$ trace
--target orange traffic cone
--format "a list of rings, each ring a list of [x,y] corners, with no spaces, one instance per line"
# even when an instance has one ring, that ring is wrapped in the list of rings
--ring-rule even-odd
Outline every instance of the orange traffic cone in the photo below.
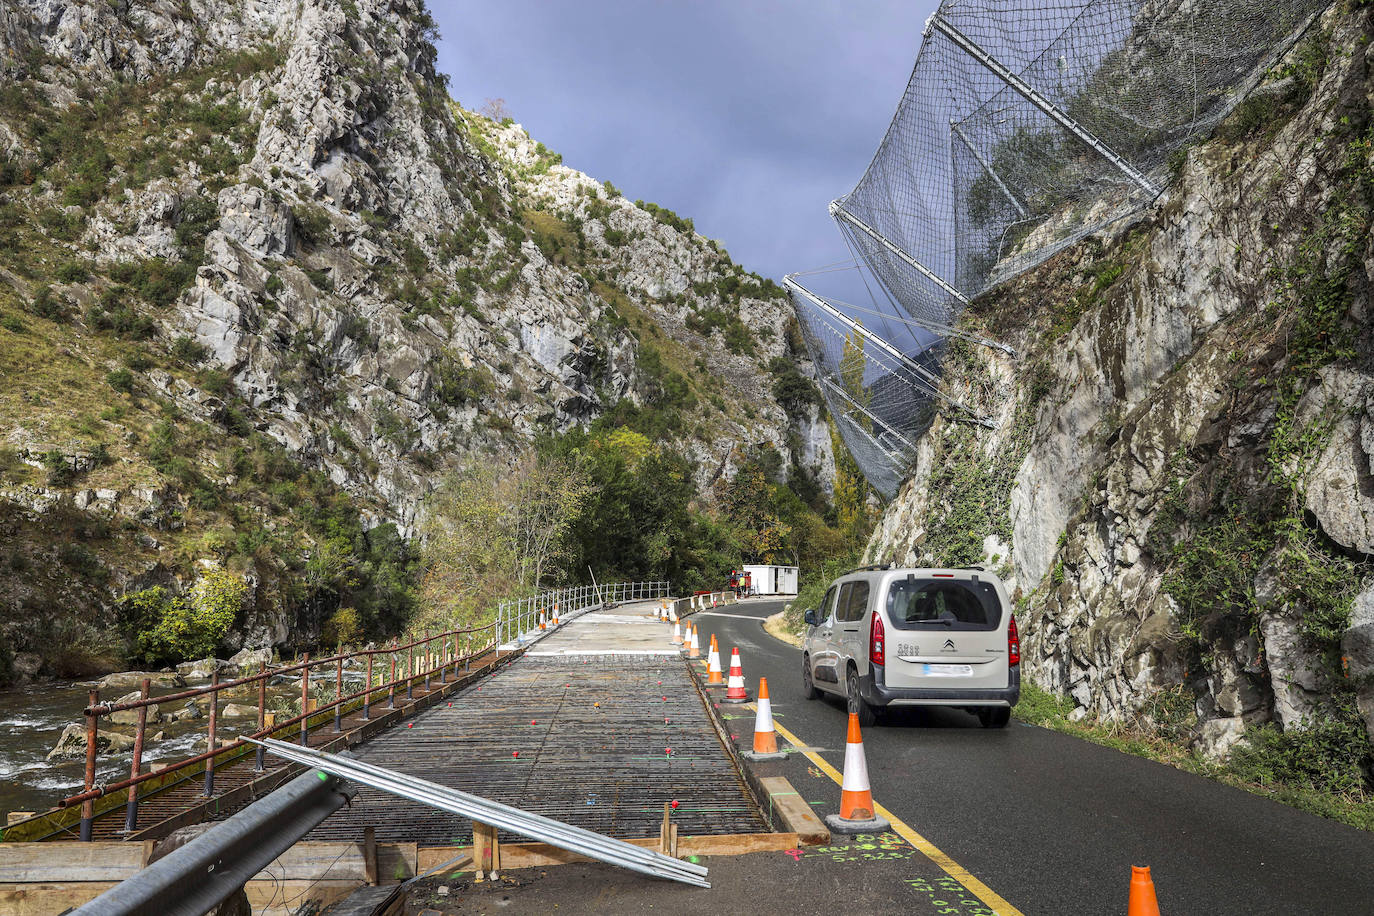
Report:
[[[752,761],[779,759],[786,756],[784,752],[779,751],[771,711],[771,707],[766,678],[761,676],[759,682],[756,719],[754,732],[753,749],[742,752],[742,756]]]
[[[725,683],[722,672],[716,636],[712,633],[707,665],[708,670],[707,687],[725,687]]]
[[[735,704],[747,703],[748,698],[743,676],[739,650],[736,646],[732,652],[732,659],[730,665],[727,689],[723,702]]]
[[[672,642],[675,645],[683,645],[683,640],[680,623],[674,620]]]
[[[700,644],[698,632],[694,624],[689,624],[690,634],[690,646],[688,658],[693,659],[699,659],[701,655],[700,650]]]
[[[542,631],[546,630],[546,624],[545,613],[541,610],[539,621],[539,629]]]
[[[827,815],[824,820],[833,833],[851,834],[883,832],[891,825],[884,819],[876,816],[867,770],[857,713],[850,712],[843,772],[841,806],[839,815]]]
[[[1129,895],[1127,916],[1160,916],[1155,889],[1149,867],[1133,866]]]
[[[552,626],[556,627],[559,626],[558,606],[556,603],[553,605],[552,616]]]

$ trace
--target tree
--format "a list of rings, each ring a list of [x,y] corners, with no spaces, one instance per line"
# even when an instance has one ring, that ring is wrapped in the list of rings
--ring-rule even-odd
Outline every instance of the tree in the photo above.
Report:
[[[515,502],[511,510],[511,521],[520,568],[520,585],[538,587],[543,585],[547,573],[570,553],[566,535],[591,494],[591,481],[586,471],[575,462],[564,458],[545,456],[530,452],[517,465],[513,476],[516,482]]]
[[[512,117],[503,98],[486,98],[479,113],[493,122],[501,123]]]
[[[513,492],[507,473],[490,463],[473,462],[443,482],[428,499],[422,534],[424,539],[421,595],[424,606],[418,624],[477,620],[486,604],[506,591],[519,573],[515,547],[507,515]]]
[[[127,596],[122,603],[125,616],[132,619],[140,652],[148,662],[173,662],[210,655],[232,625],[241,610],[248,589],[242,578],[222,570],[211,570],[204,573],[184,596],[175,595],[159,585]]]

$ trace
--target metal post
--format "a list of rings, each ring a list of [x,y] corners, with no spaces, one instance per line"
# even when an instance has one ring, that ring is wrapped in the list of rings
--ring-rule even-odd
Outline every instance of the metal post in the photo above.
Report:
[[[206,758],[203,795],[207,798],[213,797],[214,791],[214,767],[215,759],[214,754],[217,743],[217,726],[219,673],[217,663],[211,677],[210,706],[208,728],[208,749],[210,756]]]
[[[1007,198],[1017,211],[1022,219],[1028,219],[1030,214],[1020,201],[1003,181],[992,165],[973,144],[955,120],[949,119],[949,125],[952,133],[974,157],[982,168]]]
[[[370,721],[370,702],[373,685],[373,664],[374,654],[370,649],[367,654],[367,660],[366,681],[363,705],[363,721]]]
[[[266,679],[265,675],[267,667],[266,662],[260,662],[258,686],[258,733],[264,731],[266,727]],[[265,770],[264,748],[258,744],[255,760],[255,772],[261,773]]]
[[[390,677],[388,689],[388,708],[394,708],[397,661],[397,641],[393,639],[393,646],[390,656]]]
[[[1004,82],[1033,105],[1086,145],[1105,158],[1128,178],[1153,198],[1158,196],[1162,190],[1153,184],[1139,171],[1086,128],[1076,122],[1033,87],[1007,68],[958,30],[944,21],[937,12],[930,20],[929,25],[951,40],[958,47]]]
[[[95,778],[98,731],[97,717],[93,712],[86,715],[87,725],[87,740],[84,785],[83,791],[89,793],[94,786]],[[88,842],[92,840],[93,816],[93,807],[94,799],[88,798],[82,802],[80,830],[80,840]],[[98,704],[98,690],[90,690],[88,698],[88,706],[93,707]]]
[[[147,719],[147,706],[140,706],[134,744],[130,778],[135,780],[140,774],[141,762]],[[138,785],[129,785],[129,794],[126,809],[125,833],[132,832],[136,829],[138,804]],[[141,683],[140,700],[147,700],[150,693],[150,679],[144,678]]]
[[[406,677],[407,681],[406,688],[407,700],[413,699],[414,659],[414,642],[412,641],[408,646],[408,654],[406,670]]]
[[[305,653],[303,661],[305,666],[302,670],[302,693],[301,708],[302,716],[300,724],[300,745],[308,746],[309,689],[309,665],[310,653]]]
[[[881,351],[917,376],[928,385],[931,393],[955,407],[977,417],[979,423],[989,428],[996,428],[995,422],[989,418],[979,417],[975,411],[941,391],[939,378],[906,356],[881,337],[859,323],[854,321],[823,299],[804,287],[790,275],[784,277],[784,287],[803,297],[854,333],[873,343]]]
[[[341,653],[337,659],[336,678],[336,694],[334,708],[334,732],[339,734],[342,730],[342,706],[343,670],[343,659]]]
[[[430,677],[433,666],[433,650],[432,637],[426,630],[426,636],[424,656],[425,680],[424,688],[427,694],[431,691]]]

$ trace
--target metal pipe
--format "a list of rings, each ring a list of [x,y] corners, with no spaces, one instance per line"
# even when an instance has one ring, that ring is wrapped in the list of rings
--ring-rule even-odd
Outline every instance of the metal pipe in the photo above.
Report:
[[[268,739],[266,743],[270,751],[291,760],[443,810],[582,854],[648,874],[706,887],[705,877],[707,870],[703,867],[570,825],[399,773],[315,750],[303,751],[285,743]]]
[[[210,706],[208,728],[208,740],[207,749],[210,754],[205,763],[203,796],[207,798],[213,797],[215,751],[216,753],[219,672],[217,662],[211,674],[211,683]]]
[[[413,642],[408,651],[406,678],[406,685],[407,699],[413,699],[414,665],[415,663]]]
[[[84,781],[84,792],[88,794],[93,791],[95,780],[98,732],[97,717],[94,712],[88,712],[86,717],[87,721],[87,739]],[[81,841],[88,842],[92,840],[92,834],[94,811],[94,797],[88,797],[82,804],[79,836]],[[89,695],[89,709],[98,705],[98,690],[90,690]]]
[[[393,644],[390,661],[390,679],[388,689],[388,708],[394,708],[395,694],[397,659],[396,648],[397,650],[397,641],[393,639]]]
[[[312,769],[224,821],[73,911],[72,916],[121,916],[125,914],[157,914],[161,916],[200,916],[216,907],[347,801],[353,791],[343,782]]]
[[[258,682],[258,733],[264,732],[266,726],[266,678],[261,678]],[[255,772],[262,773],[265,769],[264,750],[259,746],[256,750],[255,763]],[[260,662],[260,673],[265,673],[267,666],[266,662]]]
[[[140,707],[139,711],[132,757],[130,779],[135,779],[140,775],[141,763],[147,720],[147,707]],[[138,796],[137,784],[129,786],[129,794],[126,809],[125,833],[135,832],[137,826]],[[144,678],[141,683],[140,699],[145,699],[150,695],[150,678]]]
[[[309,652],[304,655],[304,666],[302,670],[302,689],[301,712],[303,717],[300,724],[300,736],[299,741],[302,746],[308,746],[308,717],[310,712],[309,705]]]
[[[366,686],[366,691],[364,695],[363,710],[363,721],[370,721],[370,702],[372,694],[373,682],[373,655],[369,653],[367,659]]]
[[[342,703],[343,671],[343,661],[341,656],[337,662],[336,675],[336,694],[334,708],[334,732],[339,734],[342,730]]]

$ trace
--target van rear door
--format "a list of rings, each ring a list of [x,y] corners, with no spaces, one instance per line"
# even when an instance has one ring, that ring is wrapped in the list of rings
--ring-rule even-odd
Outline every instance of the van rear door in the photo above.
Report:
[[[936,689],[971,689],[1009,687],[1009,671],[1004,618],[1007,613],[995,584],[974,574],[958,571],[946,573],[936,572],[919,576],[912,574],[890,581],[882,609],[891,629],[887,630],[885,681],[888,686]]]

